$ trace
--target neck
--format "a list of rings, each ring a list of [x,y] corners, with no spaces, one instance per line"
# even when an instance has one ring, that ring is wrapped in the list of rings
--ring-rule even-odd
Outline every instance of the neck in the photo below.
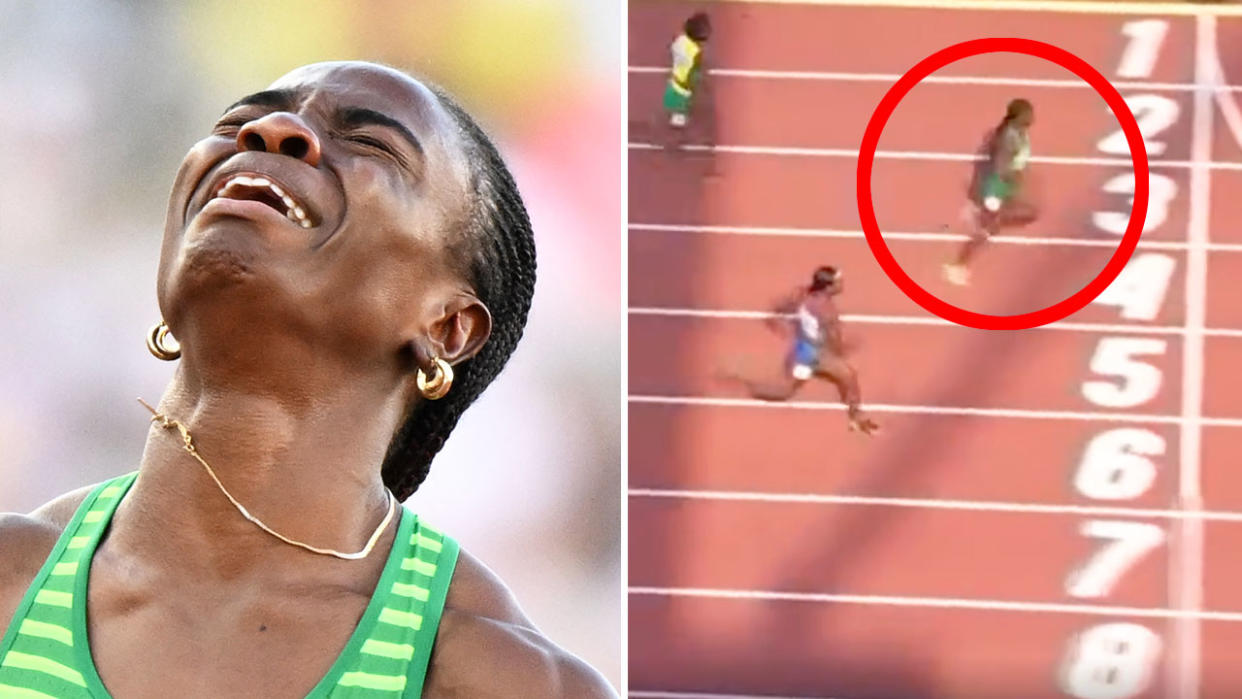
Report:
[[[281,535],[311,546],[351,553],[361,550],[390,509],[390,498],[379,469],[402,409],[398,396],[360,390],[353,383],[301,391],[294,398],[247,391],[236,386],[204,385],[184,365],[155,409],[187,427],[199,454],[224,487],[250,514]],[[284,560],[303,564],[315,558],[353,563],[315,554],[277,539],[243,516],[200,462],[185,450],[180,432],[151,423],[138,479],[119,510],[111,538],[116,546],[177,561],[198,574],[228,577]],[[396,524],[393,516],[379,542],[388,542]],[[135,422],[150,416],[135,404]],[[373,558],[384,549],[378,544],[367,558]],[[312,404],[303,399],[306,392],[317,396]]]

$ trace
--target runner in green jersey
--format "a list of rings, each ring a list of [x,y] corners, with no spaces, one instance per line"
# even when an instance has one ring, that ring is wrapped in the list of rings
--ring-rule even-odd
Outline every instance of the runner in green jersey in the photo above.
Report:
[[[944,266],[945,278],[952,283],[963,286],[969,283],[969,262],[989,237],[996,234],[1001,228],[1027,225],[1037,218],[1037,210],[1023,195],[1023,186],[1030,154],[1029,130],[1034,120],[1033,106],[1026,99],[1015,99],[1008,104],[1004,118],[996,127],[988,132],[981,147],[968,190],[968,200],[961,212],[961,221],[970,239],[963,245],[955,259]]]

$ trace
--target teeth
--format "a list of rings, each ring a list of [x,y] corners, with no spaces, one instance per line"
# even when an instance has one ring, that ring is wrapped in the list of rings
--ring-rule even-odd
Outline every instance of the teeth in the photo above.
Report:
[[[299,207],[293,205],[286,201],[286,202],[290,207],[286,214],[287,219],[299,224],[302,228],[310,228],[312,224],[303,210]]]
[[[310,228],[312,224],[306,213],[291,196],[275,183],[264,177],[252,177],[244,175],[238,175],[229,179],[219,191],[222,194],[234,185],[252,187],[266,187],[282,201],[286,208],[286,217],[304,228]]]

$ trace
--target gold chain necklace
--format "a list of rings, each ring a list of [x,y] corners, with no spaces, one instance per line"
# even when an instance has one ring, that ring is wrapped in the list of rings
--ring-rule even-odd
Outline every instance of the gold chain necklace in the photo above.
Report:
[[[185,450],[201,464],[218,487],[241,514],[261,529],[284,542],[318,554],[329,555],[348,560],[357,560],[367,557],[390,522],[396,510],[396,498],[390,491],[386,491],[389,496],[389,506],[388,513],[371,536],[362,550],[354,553],[344,553],[330,549],[318,548],[286,537],[273,530],[248,512],[228,491],[220,481],[210,466],[199,454],[188,429],[185,425],[160,413],[139,397],[139,401],[153,414],[152,421],[158,423],[166,429],[176,428],[181,434]]]

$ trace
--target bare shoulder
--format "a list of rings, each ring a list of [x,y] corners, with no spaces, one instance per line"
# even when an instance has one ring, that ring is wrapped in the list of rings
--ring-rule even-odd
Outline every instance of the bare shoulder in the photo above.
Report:
[[[512,593],[498,576],[477,559],[462,550],[449,590],[426,683],[427,697],[498,697],[529,696],[584,699],[614,699],[619,695],[597,670],[545,637],[525,615]]]
[[[795,288],[781,295],[774,303],[775,310],[784,313],[791,313],[795,311],[802,300],[803,293],[801,288]]]
[[[0,569],[0,636],[4,632],[27,589],[48,556],[76,510],[93,486],[87,486],[58,497],[29,514],[0,513],[0,560],[5,563]]]

